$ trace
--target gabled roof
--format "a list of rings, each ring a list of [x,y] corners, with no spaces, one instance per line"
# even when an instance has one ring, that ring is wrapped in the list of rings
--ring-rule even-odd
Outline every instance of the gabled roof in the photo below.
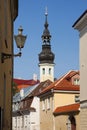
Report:
[[[78,74],[79,76],[79,71],[69,71],[68,73],[63,76],[59,79],[52,83],[41,92],[40,95],[47,92],[51,90],[57,90],[70,91],[79,91],[80,90],[79,85],[76,85],[72,84],[71,80],[70,80],[74,75]]]
[[[31,96],[36,96],[40,93],[53,82],[51,81],[49,79],[45,81],[40,83],[32,92],[30,95],[30,96],[33,95]]]
[[[57,114],[61,114],[69,112],[74,112],[79,111],[80,107],[80,104],[78,103],[76,104],[72,104],[64,106],[58,107],[55,109],[53,113],[56,115]]]

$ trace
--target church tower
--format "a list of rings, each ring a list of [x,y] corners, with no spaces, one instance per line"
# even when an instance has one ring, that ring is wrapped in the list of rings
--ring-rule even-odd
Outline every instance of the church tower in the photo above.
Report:
[[[50,43],[51,37],[50,33],[48,29],[48,25],[49,25],[47,21],[47,18],[48,14],[46,9],[45,16],[45,24],[44,25],[45,29],[44,30],[41,39],[42,37],[42,50],[40,54],[39,55],[39,60],[40,74],[40,82],[42,82],[48,79],[52,81],[54,81],[54,61],[55,55],[52,53],[51,48],[51,44]]]

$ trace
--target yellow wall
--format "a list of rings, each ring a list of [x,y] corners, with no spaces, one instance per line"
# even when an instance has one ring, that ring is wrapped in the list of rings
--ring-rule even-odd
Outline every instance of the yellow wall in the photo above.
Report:
[[[75,103],[75,94],[63,93],[55,93],[54,96],[54,109],[59,106],[62,106],[71,104]]]
[[[67,126],[66,125],[68,117],[68,114],[64,115],[63,114],[61,115],[54,116],[53,112],[54,112],[55,109],[59,106],[59,107],[62,106],[71,104],[75,103],[75,95],[77,94],[63,93],[55,93],[51,95],[46,96],[48,97],[44,96],[44,97],[39,100],[41,100],[40,103],[40,130],[45,130],[43,129],[51,130],[55,129],[56,130],[67,130]],[[79,112],[78,114],[74,113],[76,114],[75,119],[76,117],[77,129],[77,130],[81,130],[79,128],[80,121],[79,123]],[[50,97],[50,109],[47,109],[47,98]],[[44,98],[45,102],[45,108],[46,109],[42,110],[42,102]],[[73,112],[72,114],[74,114]]]

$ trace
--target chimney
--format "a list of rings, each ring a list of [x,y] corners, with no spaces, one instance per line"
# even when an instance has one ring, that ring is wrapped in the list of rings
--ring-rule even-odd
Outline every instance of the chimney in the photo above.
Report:
[[[33,74],[33,80],[36,81],[37,81],[37,74]]]

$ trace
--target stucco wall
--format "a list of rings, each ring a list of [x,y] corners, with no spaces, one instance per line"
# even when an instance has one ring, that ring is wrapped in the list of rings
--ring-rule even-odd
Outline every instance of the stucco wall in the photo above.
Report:
[[[47,63],[43,64],[39,64],[40,70],[40,82],[42,82],[48,79],[52,81],[54,81],[54,64],[50,64]],[[51,73],[49,75],[49,67],[51,69]],[[45,74],[43,74],[43,67],[45,70]]]
[[[80,100],[82,101],[83,100],[87,100],[87,46],[86,48],[87,44],[87,27],[81,31],[80,38],[80,91],[81,89]]]
[[[45,97],[45,108],[43,111],[42,106],[42,100],[40,103],[40,130],[53,130],[54,126],[54,122],[53,111],[53,97],[50,97],[50,107],[51,108],[47,109],[47,100]]]
[[[66,115],[57,115],[55,118],[55,130],[68,130],[68,126],[67,122],[68,120],[69,114],[64,114]],[[75,115],[74,115],[76,122],[76,130],[80,130],[80,119],[79,115],[80,117],[79,113]],[[73,114],[75,113],[70,113]]]
[[[82,108],[81,111],[81,117],[80,121],[81,119],[81,125],[80,123],[81,127],[81,130],[87,130],[87,108]]]
[[[54,96],[54,103],[55,101],[54,105],[54,109],[59,106],[62,106],[75,103],[75,94],[61,93],[55,93]]]
[[[5,59],[2,64],[2,60],[1,53],[12,53],[13,49],[13,26],[11,7],[11,0],[6,1],[0,0],[0,101],[1,113],[2,117],[0,117],[1,118],[0,121],[2,120],[1,126],[0,126],[1,128],[0,129],[3,130],[9,130],[13,129],[11,127],[11,123],[12,109],[11,111],[12,106],[11,101],[12,103],[12,79],[13,79],[12,75],[13,71],[12,65],[12,61],[11,57],[10,59]]]

